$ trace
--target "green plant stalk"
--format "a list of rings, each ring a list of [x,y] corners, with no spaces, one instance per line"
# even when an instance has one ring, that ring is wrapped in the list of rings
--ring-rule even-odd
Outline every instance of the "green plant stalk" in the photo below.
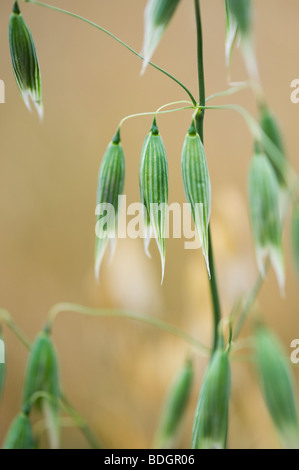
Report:
[[[146,315],[124,310],[116,309],[101,309],[88,307],[73,303],[60,303],[53,306],[48,313],[48,319],[45,328],[46,331],[50,331],[58,314],[62,312],[74,312],[83,315],[99,317],[97,316],[110,317],[121,317],[142,322],[158,328],[182,339],[205,355],[209,355],[210,351],[207,347],[191,336],[175,326],[161,320]]]
[[[203,107],[196,116],[196,124],[198,133],[203,143],[203,128],[204,118],[205,96],[204,64],[203,61],[203,44],[201,20],[200,7],[199,0],[194,0],[195,4],[196,21],[197,31],[197,59],[198,71],[199,93],[199,103],[200,107]],[[214,334],[213,345],[213,352],[215,351],[218,345],[218,326],[221,319],[221,311],[218,290],[215,268],[211,235],[210,224],[209,226],[208,232],[209,246],[209,261],[211,277],[209,281],[211,295],[213,307]]]
[[[261,274],[259,274],[250,292],[247,297],[243,308],[241,312],[236,325],[234,329],[232,340],[235,341],[239,335],[241,331],[247,316],[258,295],[265,280]],[[265,272],[267,275],[270,265],[270,261],[268,257],[265,266]]]
[[[61,393],[60,402],[61,406],[72,419],[76,426],[80,429],[82,433],[85,437],[87,441],[93,449],[99,449],[104,448],[95,437],[91,431],[85,420],[82,417],[70,403],[68,399]]]
[[[100,30],[109,36],[128,49],[128,50],[141,59],[144,60],[144,57],[127,44],[112,33],[106,29],[97,24],[90,20],[72,12],[47,4],[38,1],[32,0],[22,0],[26,3],[29,3],[35,5],[42,6],[47,8],[67,15],[78,19],[83,21],[92,26]],[[165,75],[177,83],[189,96],[192,101],[193,105],[196,106],[196,101],[194,97],[188,88],[179,80],[171,74],[157,65],[152,62],[148,62],[149,65],[158,70]]]
[[[168,103],[162,106],[155,111],[138,113],[128,115],[121,119],[121,120],[118,127],[120,128],[124,122],[128,120],[136,117],[147,116],[152,115],[150,116],[155,116],[158,114],[166,114],[179,111],[191,109],[195,109],[195,107],[194,106],[187,106],[179,108],[168,110],[162,111],[163,108],[180,102],[180,101],[178,102]],[[186,101],[182,101],[181,102],[185,102]],[[192,103],[188,102],[189,103],[191,104]]]
[[[31,348],[30,342],[24,334],[14,322],[11,316],[8,311],[4,309],[0,309],[0,323],[2,320],[15,335],[26,348],[29,349]]]

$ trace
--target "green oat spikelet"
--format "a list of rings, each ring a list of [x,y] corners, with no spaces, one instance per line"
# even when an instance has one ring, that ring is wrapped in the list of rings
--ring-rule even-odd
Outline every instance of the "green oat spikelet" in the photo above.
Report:
[[[119,197],[123,193],[125,173],[125,162],[124,155],[120,139],[120,131],[118,129],[113,139],[109,144],[104,155],[100,166],[98,178],[97,203],[96,216],[97,214],[96,233],[95,260],[95,276],[99,280],[99,272],[102,261],[108,242],[110,242],[111,254],[113,253],[115,245],[119,209]]]
[[[43,411],[48,425],[50,445],[53,449],[59,447],[59,398],[60,394],[59,375],[57,355],[50,337],[47,332],[43,331],[37,335],[30,352],[27,364],[25,378],[23,393],[23,407],[30,408],[35,405]],[[44,393],[46,398],[42,396]]]
[[[287,358],[276,336],[264,326],[259,326],[255,332],[256,360],[258,368],[262,390],[267,407],[285,448],[299,448],[299,434],[298,417],[295,398],[296,396],[292,374],[289,364],[289,358]]]
[[[230,11],[228,4],[228,0],[225,0],[226,18],[226,30],[225,51],[226,65],[228,69],[229,71],[230,69],[233,50],[238,37],[238,24],[234,16]]]
[[[193,378],[193,366],[192,361],[189,357],[184,365],[175,376],[168,390],[165,398],[155,441],[154,448],[171,448],[176,437],[189,399]]]
[[[191,211],[195,226],[201,245],[209,276],[210,277],[209,257],[208,232],[211,210],[211,186],[205,151],[199,135],[196,131],[195,123],[193,120],[185,139],[182,150],[181,163],[181,169],[185,194],[187,201],[190,205]]]
[[[213,354],[204,376],[200,392],[194,419],[191,448],[194,449],[223,449],[226,447],[228,424],[228,418],[230,391],[231,384],[230,371],[228,352],[222,349],[217,349]]]
[[[31,423],[28,415],[24,412],[20,412],[13,422],[4,440],[3,449],[19,449],[17,450],[26,449],[33,449],[36,447],[34,438],[33,436]]]
[[[177,6],[180,0],[148,0],[144,14],[144,36],[142,53],[144,57],[142,72],[143,74],[165,30],[174,13]]]
[[[150,131],[144,142],[141,154],[139,172],[140,195],[143,206],[144,234],[145,253],[149,256],[148,246],[150,241],[152,231],[155,236],[161,259],[162,271],[162,278],[161,283],[163,282],[165,265],[166,243],[165,244],[167,224],[168,204],[168,168],[165,148],[156,123],[156,118],[154,118]]]
[[[284,261],[282,243],[282,230],[279,209],[279,185],[273,168],[267,157],[263,154],[256,152],[251,161],[249,172],[249,182],[248,186],[250,214],[258,266],[260,272],[263,277],[265,276],[265,258],[269,256],[276,274],[281,293],[284,291],[284,282],[285,278],[284,271]]]
[[[252,42],[251,26],[252,22],[251,0],[225,0],[226,18],[226,62],[229,70],[230,66],[232,53],[235,43],[239,40],[242,50],[242,52],[247,70],[250,77],[255,80],[259,79],[257,63]]]
[[[31,99],[41,120],[43,117],[43,106],[40,70],[34,41],[30,31],[20,11],[17,0],[14,4],[13,11],[10,17],[9,24],[9,41],[11,58],[14,74],[17,84],[27,108],[31,110],[29,97]]]
[[[30,400],[33,394],[37,392],[47,392],[57,403],[60,391],[59,382],[58,362],[55,350],[51,339],[48,333],[43,330],[36,338],[34,342],[28,358],[23,394],[23,406],[27,406],[30,405]]]
[[[240,32],[244,36],[249,35],[251,27],[251,0],[226,0],[226,9],[231,16],[235,21]]]

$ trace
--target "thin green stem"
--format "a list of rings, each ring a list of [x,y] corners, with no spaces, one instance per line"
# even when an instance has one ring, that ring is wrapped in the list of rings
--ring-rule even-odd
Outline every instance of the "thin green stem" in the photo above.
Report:
[[[232,95],[241,91],[249,88],[250,86],[249,82],[243,82],[243,83],[236,85],[238,86],[233,86],[226,90],[218,92],[215,93],[206,98],[206,102],[207,102],[215,98],[223,97],[225,96]]]
[[[2,320],[15,335],[20,341],[27,349],[30,349],[30,342],[25,335],[14,322],[11,316],[8,311],[4,309],[0,309],[0,321]]]
[[[126,48],[135,55],[144,61],[144,57],[127,44],[112,33],[108,30],[104,28],[90,20],[72,12],[47,4],[38,1],[32,0],[22,0],[28,3],[44,7],[62,13],[80,20],[100,30],[115,40],[120,44]],[[171,79],[175,82],[188,94],[194,105],[196,105],[196,101],[190,90],[179,80],[171,74],[157,65],[152,62],[148,62],[148,64],[162,73]]]
[[[281,169],[282,161],[284,166],[287,180],[289,181],[290,186],[296,186],[298,183],[298,176],[284,156],[280,149],[276,146],[265,132],[261,128],[259,124],[246,109],[239,105],[231,104],[226,105],[208,106],[199,106],[200,109],[232,110],[237,112],[243,117],[247,124],[254,138],[259,142],[262,140],[264,149],[266,151],[275,166]]]
[[[91,316],[116,317],[120,317],[139,321],[158,328],[182,339],[206,355],[210,353],[209,349],[194,338],[180,329],[166,322],[149,316],[129,311],[116,309],[101,309],[88,307],[72,303],[60,303],[55,305],[50,309],[46,326],[46,330],[51,330],[54,321],[59,313],[64,312],[74,312],[83,315]]]
[[[99,442],[90,429],[86,422],[70,403],[68,399],[62,394],[61,394],[60,398],[60,402],[61,406],[65,411],[72,419],[75,424],[81,431],[87,441],[93,449],[99,449],[104,448]]]
[[[34,423],[33,428],[33,434],[37,439],[38,442],[43,433],[47,431],[48,430],[48,426],[46,421],[44,417]],[[69,427],[73,427],[77,426],[71,417],[60,417],[58,420],[59,427],[64,428]]]
[[[251,80],[247,80],[249,81],[237,82],[232,82],[230,83],[231,87],[228,89],[224,91],[218,92],[209,96],[210,97],[206,98],[206,102],[217,97],[221,97],[231,95],[243,90],[247,89],[251,89],[256,97],[262,97],[261,86],[258,82]],[[258,99],[259,102],[263,104],[264,100]]]
[[[182,103],[189,104],[193,104],[189,101],[185,100],[179,100],[181,101],[176,101],[168,103],[165,104],[159,107],[156,111],[157,114],[161,113],[163,108],[179,104],[184,104]],[[192,108],[193,110],[195,106],[192,106]],[[184,107],[183,109],[185,109]],[[189,107],[188,108],[189,110]]]
[[[203,41],[202,32],[201,17],[199,0],[195,0],[195,12],[196,16],[197,36],[197,57],[198,75],[199,97],[199,103],[201,106],[205,106],[205,82],[204,73],[203,50]]]
[[[260,274],[259,274],[246,300],[241,312],[237,323],[234,329],[233,336],[233,341],[235,341],[239,335],[249,312],[258,295],[263,284],[265,278]],[[268,257],[265,266],[265,275],[266,275],[270,266],[270,261]]]
[[[201,110],[196,116],[196,122],[197,130],[203,143],[203,127],[205,103],[205,83],[204,74],[203,51],[203,45],[202,30],[200,8],[199,0],[194,0],[195,5],[195,9],[197,32],[197,59],[198,71],[199,93],[199,102]],[[209,257],[210,272],[211,276],[209,282],[213,308],[214,335],[213,344],[213,351],[215,351],[218,345],[218,326],[221,319],[221,312],[216,275],[213,252],[211,233],[210,226],[208,227]]]
[[[194,106],[189,106],[173,109],[164,111],[160,111],[160,109],[171,105],[176,103],[170,103],[165,105],[164,105],[160,108],[158,110],[149,112],[137,113],[130,115],[124,117],[120,122],[118,127],[120,128],[124,122],[130,119],[137,117],[153,115],[161,114],[165,114],[173,112],[176,112],[188,109],[194,109]]]
[[[215,351],[218,345],[218,326],[221,320],[221,310],[219,297],[217,281],[214,262],[213,249],[212,243],[210,225],[209,227],[208,233],[209,241],[209,261],[210,271],[211,277],[209,281],[213,307],[214,323],[214,336],[213,351]]]

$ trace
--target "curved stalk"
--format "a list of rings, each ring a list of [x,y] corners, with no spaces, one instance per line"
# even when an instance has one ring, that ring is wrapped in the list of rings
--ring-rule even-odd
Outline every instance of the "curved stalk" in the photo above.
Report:
[[[144,61],[144,57],[127,44],[112,33],[108,30],[88,19],[72,12],[47,4],[38,1],[32,0],[23,0],[24,2],[40,6],[62,13],[80,20],[98,29],[106,34],[115,40],[120,44],[126,48],[135,55]],[[194,106],[197,104],[195,99],[190,90],[179,80],[171,74],[154,63],[149,61],[148,64],[159,71],[178,84],[189,96]]]
[[[83,315],[99,317],[97,316],[108,317],[120,317],[139,321],[158,328],[184,340],[192,346],[199,350],[206,355],[210,353],[209,349],[187,333],[176,327],[164,321],[142,314],[140,314],[129,311],[117,309],[101,309],[88,307],[73,303],[60,303],[53,306],[48,313],[48,320],[45,327],[46,331],[50,331],[58,314],[62,312],[74,312]]]

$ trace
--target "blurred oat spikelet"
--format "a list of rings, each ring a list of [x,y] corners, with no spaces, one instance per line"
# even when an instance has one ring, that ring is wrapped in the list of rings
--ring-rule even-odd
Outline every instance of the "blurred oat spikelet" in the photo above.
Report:
[[[162,272],[161,284],[163,282],[165,265],[167,220],[168,210],[168,168],[165,148],[156,123],[156,118],[154,118],[150,131],[145,140],[143,146],[140,159],[139,176],[140,195],[143,206],[144,240],[145,252],[150,257],[148,248],[152,232],[154,233],[161,258]]]
[[[275,271],[279,286],[282,294],[284,291],[284,284],[285,280],[283,251],[282,242],[282,227],[279,208],[279,185],[273,168],[267,157],[261,153],[255,153],[251,161],[249,172],[249,182],[248,186],[250,214],[255,246],[257,261],[260,273],[264,278],[265,274],[265,258],[269,256]]]
[[[96,213],[97,217],[96,230],[95,261],[95,275],[98,280],[102,261],[108,242],[110,242],[110,253],[113,254],[115,246],[118,217],[120,208],[119,205],[119,198],[123,192],[125,173],[125,162],[124,155],[120,139],[120,131],[118,129],[113,139],[109,144],[103,157],[99,171],[98,180],[97,202]]]
[[[30,408],[35,405],[43,411],[47,424],[50,443],[52,448],[58,448],[60,439],[59,426],[59,402],[60,390],[59,379],[58,362],[55,349],[51,339],[48,333],[43,331],[37,337],[32,346],[27,363],[24,387],[23,392],[23,407]]]
[[[4,440],[3,449],[19,449],[17,450],[26,449],[34,449],[36,446],[32,431],[32,426],[28,414],[24,412],[20,412],[13,422]]]
[[[232,53],[236,42],[240,42],[245,63],[250,78],[258,81],[259,77],[258,69],[252,41],[251,27],[252,23],[251,0],[225,0],[226,18],[226,36],[225,51],[227,67],[230,72]]]
[[[11,57],[14,74],[17,84],[27,108],[31,111],[30,100],[31,99],[41,120],[43,117],[43,105],[40,70],[34,41],[30,31],[21,13],[17,2],[15,2],[9,22],[9,41]]]
[[[194,419],[191,448],[196,449],[223,449],[226,447],[228,424],[228,418],[230,391],[231,383],[228,350],[219,349],[214,352],[206,371],[204,375]]]
[[[208,234],[208,230],[211,212],[211,186],[205,150],[199,135],[196,131],[194,119],[185,138],[182,151],[181,162],[181,166],[183,181],[185,195],[187,200],[190,205],[192,215],[197,233],[200,240],[209,276],[210,277],[209,257]]]
[[[142,72],[143,74],[168,24],[171,19],[180,0],[148,0],[144,14],[144,36],[142,53],[144,57]]]
[[[256,331],[255,335],[256,353],[256,360],[260,376],[261,386],[265,401],[271,416],[280,436],[283,445],[287,448],[299,448],[299,433],[298,418],[295,399],[296,395],[295,393],[293,380],[288,358],[285,355],[279,342],[273,333],[263,326],[259,326]]]
[[[163,405],[163,407],[154,443],[154,448],[172,448],[172,447],[177,436],[182,419],[189,399],[193,378],[193,366],[192,361],[189,357],[183,366],[175,376],[167,392]]]

